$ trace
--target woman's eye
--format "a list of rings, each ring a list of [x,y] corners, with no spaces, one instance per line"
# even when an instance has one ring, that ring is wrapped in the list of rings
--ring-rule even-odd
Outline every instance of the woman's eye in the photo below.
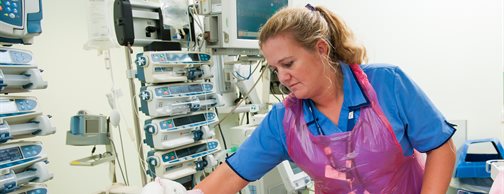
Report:
[[[285,63],[283,66],[286,68],[290,68],[293,64],[292,60],[291,62]]]

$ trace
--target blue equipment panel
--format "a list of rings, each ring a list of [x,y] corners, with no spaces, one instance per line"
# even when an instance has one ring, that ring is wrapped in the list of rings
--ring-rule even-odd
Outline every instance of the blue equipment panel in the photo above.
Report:
[[[33,37],[39,35],[42,31],[41,27],[42,13],[42,0],[30,0],[28,4],[25,0],[0,0],[0,42],[11,44],[33,44]]]
[[[11,25],[21,28],[23,28],[23,5],[21,0],[2,0],[0,4],[0,21],[4,22]]]
[[[38,103],[34,100],[28,99],[18,99],[16,100],[15,101],[17,106],[20,111],[25,111],[34,110],[36,108],[37,104]]]
[[[39,145],[26,145],[28,146],[23,146],[21,147],[23,155],[25,156],[25,158],[35,157],[39,155],[41,153],[42,149],[43,148]]]
[[[42,153],[42,146],[39,144],[28,144],[30,145],[16,146],[10,147],[8,148],[0,149],[0,170],[6,169],[10,169],[17,166],[32,162],[42,157],[41,155]]]
[[[13,100],[0,103],[0,118],[3,117],[18,115],[34,112],[37,106],[37,101],[32,99],[15,99]],[[15,105],[15,110],[7,108],[10,104],[14,103]]]
[[[39,188],[25,192],[28,194],[47,194],[48,192],[49,191],[45,188]]]

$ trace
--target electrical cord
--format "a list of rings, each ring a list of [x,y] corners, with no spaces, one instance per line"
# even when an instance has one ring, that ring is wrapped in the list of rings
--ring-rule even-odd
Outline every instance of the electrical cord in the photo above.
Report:
[[[119,166],[121,174],[122,177],[124,182],[128,185],[129,185],[129,184],[126,179],[124,173],[119,159],[118,156],[115,145],[114,140],[113,142],[112,138],[108,137],[111,142],[111,144],[113,147],[114,152],[116,160]]]
[[[234,112],[239,106],[248,96],[253,90],[256,86],[259,81],[262,77],[265,71],[267,71],[268,70],[263,70],[260,75],[259,77],[253,85],[252,87],[243,97],[230,112],[229,114],[228,114],[219,121],[216,125],[217,126],[220,133],[221,137],[223,141],[224,147],[226,151],[225,153],[227,158],[229,155],[227,152],[228,147],[225,139],[223,131],[220,124],[232,114],[234,113]],[[218,111],[216,107],[215,110],[215,111],[218,116]],[[238,192],[241,193],[241,192],[242,191]]]
[[[273,88],[270,87],[270,93],[273,94],[274,98],[276,98],[280,104],[282,101],[283,100],[281,100],[274,94],[273,93]]]
[[[124,168],[126,169],[124,169],[126,177],[128,182],[127,181],[127,185],[129,185],[129,177],[127,167],[127,163],[125,157],[124,150],[124,146],[122,134],[120,125],[118,125],[119,136],[120,140],[121,149],[122,157],[124,164]]]
[[[146,174],[146,169],[144,161],[140,159],[142,158],[140,155],[140,150],[142,147],[143,146],[139,145],[137,150],[135,150],[136,152],[137,158],[140,164],[140,166],[145,176]],[[138,119],[139,117],[139,110],[137,109],[133,109],[133,112]],[[120,113],[121,117],[121,118],[125,118],[123,112],[119,106],[117,107]],[[126,128],[131,128],[126,121],[127,120],[122,119],[120,120],[124,122],[122,123],[126,125]],[[136,98],[136,94],[133,94],[132,98]]]
[[[218,125],[224,121],[226,119],[232,114],[234,113],[234,112],[240,105],[244,100],[248,98],[249,94],[253,91],[258,83],[261,79],[263,75],[266,70],[262,70],[262,71],[259,77],[255,82],[252,87],[243,97],[228,114],[219,121],[216,125]]]
[[[194,4],[189,6],[189,14],[192,16],[193,20],[197,25],[201,31],[202,32],[204,32],[204,29],[202,23],[199,19],[196,9],[196,8],[194,5]],[[198,39],[200,36],[200,34],[202,38],[203,36],[200,32],[197,37],[195,41],[195,45],[192,50],[194,51],[196,48],[197,45],[199,51],[201,51],[201,49],[203,44],[198,41]]]
[[[223,141],[224,147],[225,150],[229,149],[227,147],[227,145],[226,140],[225,140],[223,132],[221,127],[220,122],[216,124],[217,128],[218,126],[219,132]],[[218,115],[218,111],[217,108],[214,108],[217,115]],[[228,151],[225,151],[226,153],[226,157],[229,157],[228,153],[227,152]]]
[[[232,74],[234,77],[241,81],[243,80],[247,80],[251,78],[251,77],[255,72],[257,69],[261,64],[263,60],[259,60],[261,61],[258,61],[256,66],[252,71],[252,65],[249,65],[249,72],[250,72],[248,76],[247,77],[241,76],[239,72],[235,71]]]
[[[113,74],[113,70],[111,61],[110,52],[109,50],[105,50],[104,53],[104,57],[106,68],[107,69],[109,70],[112,84],[112,91],[111,93],[113,97],[113,103],[111,104],[113,109],[117,107],[116,102],[116,101],[115,80]],[[128,186],[129,184],[129,178],[127,170],[126,162],[124,153],[124,149],[122,137],[122,134],[119,127],[119,133],[121,145],[123,161],[125,166],[125,172],[122,170],[119,159],[117,154],[117,150],[115,149],[115,145],[113,143],[114,148],[114,151],[116,154],[117,161],[119,165],[121,171],[121,175],[123,176],[124,181]],[[110,130],[110,119],[111,118],[107,119],[107,126]],[[109,135],[109,140],[110,138],[113,144],[112,140]],[[126,178],[125,178],[123,173],[125,173]]]

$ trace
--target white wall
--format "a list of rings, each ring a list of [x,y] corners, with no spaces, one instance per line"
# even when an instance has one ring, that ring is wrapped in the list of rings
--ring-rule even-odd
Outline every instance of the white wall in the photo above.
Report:
[[[310,1],[315,5],[325,5],[340,15],[354,31],[357,38],[367,46],[371,63],[376,62],[384,62],[399,65],[421,86],[448,119],[468,120],[469,138],[499,137],[504,140],[502,125],[503,89],[503,2],[499,0],[476,1],[466,0],[451,0],[439,1],[431,0],[417,1],[383,0],[321,1]],[[17,46],[33,51],[37,64],[45,70],[44,75],[49,84],[48,90],[35,91],[31,93],[39,98],[40,109],[54,116],[52,119],[58,130],[56,134],[47,137],[35,138],[43,141],[48,151],[51,171],[55,173],[55,178],[48,183],[52,193],[64,193],[89,194],[104,188],[110,183],[108,177],[108,167],[104,165],[93,167],[70,167],[69,161],[89,155],[91,147],[78,147],[65,145],[65,135],[69,127],[69,118],[82,108],[94,113],[108,114],[110,110],[104,94],[110,91],[111,84],[102,59],[96,52],[83,50],[82,45],[87,41],[86,1],[54,1],[48,0],[43,2],[44,13],[43,26],[43,34],[35,39],[35,44],[31,46]],[[111,51],[117,85],[125,95],[120,102],[126,120],[129,126],[133,126],[128,95],[128,87],[125,76],[125,57],[122,49],[115,49]],[[130,181],[135,184],[140,185],[138,164],[135,153],[134,142],[126,136],[125,145]],[[294,0],[295,5],[304,7],[305,1]]]
[[[504,6],[501,0],[476,1],[472,0],[452,0],[438,1],[434,0],[414,1],[386,0],[375,1],[371,0],[357,0],[355,1],[309,1],[314,5],[324,5],[342,17],[354,32],[357,38],[367,47],[369,54],[369,63],[391,63],[399,66],[419,84],[435,104],[449,120],[467,120],[468,138],[504,137],[502,125],[503,89],[503,75],[504,55],[503,44]],[[294,0],[295,5],[302,6],[307,2]]]

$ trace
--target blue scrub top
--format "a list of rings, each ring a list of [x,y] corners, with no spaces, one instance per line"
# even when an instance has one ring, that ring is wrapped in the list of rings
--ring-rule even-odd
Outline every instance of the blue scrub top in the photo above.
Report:
[[[438,148],[451,138],[455,131],[453,125],[449,124],[424,93],[399,67],[386,64],[374,64],[370,65],[360,65],[376,92],[380,106],[390,123],[397,139],[401,145],[405,156],[413,155],[413,148],[423,153]],[[240,146],[236,153],[229,157],[226,162],[236,173],[244,179],[251,182],[259,179],[270,170],[284,160],[290,160],[287,150],[286,137],[282,123],[284,116],[285,108],[282,102],[274,105],[262,122],[246,141]],[[344,101],[337,126],[317,109],[309,99],[303,101],[304,113],[305,120],[311,133],[315,135],[321,135],[313,119],[318,119],[323,135],[327,135],[351,130],[359,115],[359,108],[369,106],[369,104],[350,68],[347,64],[342,64]],[[349,119],[352,113],[355,120]]]

